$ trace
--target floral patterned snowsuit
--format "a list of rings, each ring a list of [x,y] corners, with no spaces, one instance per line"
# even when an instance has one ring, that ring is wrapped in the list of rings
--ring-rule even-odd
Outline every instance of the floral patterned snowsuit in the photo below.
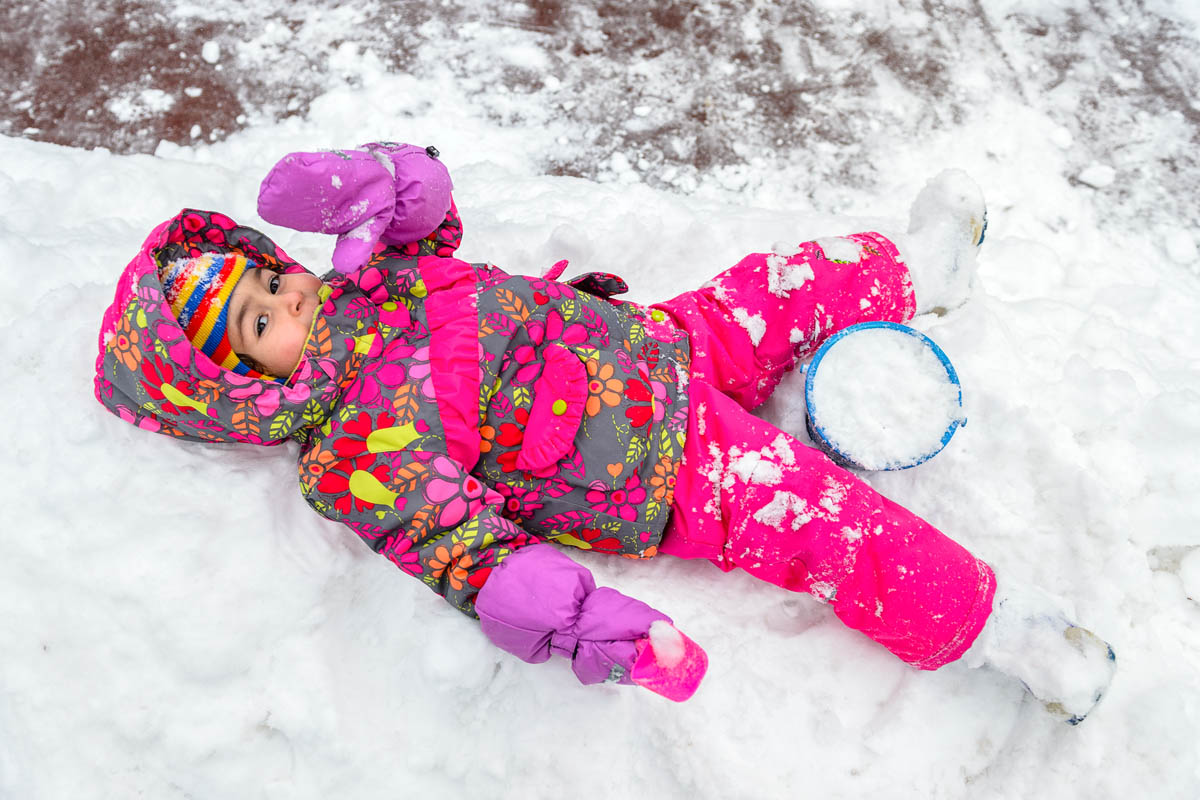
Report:
[[[831,603],[841,618],[920,667],[934,668],[961,655],[985,622],[994,585],[990,570],[957,545],[825,458],[744,411],[762,401],[787,369],[840,327],[869,319],[907,319],[914,308],[907,273],[890,242],[876,234],[857,234],[858,262],[835,262],[810,242],[792,256],[752,255],[702,289],[651,308],[611,299],[626,288],[616,276],[593,273],[565,283],[556,280],[562,264],[542,278],[511,276],[492,266],[454,259],[462,229],[454,207],[429,239],[402,247],[379,247],[367,266],[350,276],[329,274],[300,365],[285,383],[248,378],[221,369],[191,346],[163,301],[157,266],[207,250],[238,251],[265,268],[287,273],[304,269],[266,237],[218,213],[186,210],[156,228],[122,276],[101,329],[96,395],[109,410],[137,426],[193,441],[274,444],[292,437],[301,443],[300,490],[315,510],[350,527],[370,546],[469,614],[482,616],[485,632],[502,647],[534,662],[562,651],[585,682],[623,678],[632,638],[660,613],[617,604],[609,616],[636,615],[638,622],[601,635],[594,654],[583,630],[589,578],[571,578],[574,605],[548,601],[546,631],[532,631],[522,615],[551,570],[574,570],[545,554],[544,540],[639,558],[663,552],[709,559],[726,570],[739,565],[760,577]],[[758,475],[732,469],[724,458],[749,452],[776,467]],[[800,266],[812,280],[795,279]]]

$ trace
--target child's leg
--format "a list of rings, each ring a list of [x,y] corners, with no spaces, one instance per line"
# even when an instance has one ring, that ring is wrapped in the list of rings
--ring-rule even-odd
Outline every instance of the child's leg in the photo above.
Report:
[[[801,244],[793,254],[753,254],[700,288],[660,305],[692,338],[693,373],[750,408],[762,403],[796,361],[810,355],[831,334],[854,323],[880,320],[904,323],[916,313],[956,306],[965,300],[975,272],[975,258],[986,227],[986,209],[980,188],[961,170],[945,170],[927,183],[911,206],[908,230],[895,241],[873,232]]]
[[[892,242],[878,233],[862,233],[801,244],[794,255],[752,254],[701,287],[658,305],[689,333],[692,350],[692,374],[737,400],[746,409],[762,404],[788,369],[809,355],[831,334],[854,323],[879,320],[902,322],[912,317],[916,307],[909,275]]]
[[[920,518],[886,498],[818,452],[749,413],[705,381],[694,377],[689,386],[690,402],[688,439],[677,479],[672,517],[660,551],[683,557],[706,557],[725,570],[739,567],[764,580],[794,591],[805,591],[830,604],[843,623],[868,635],[905,661],[924,669],[934,669],[960,657],[975,639],[990,614],[995,583],[991,568]]]

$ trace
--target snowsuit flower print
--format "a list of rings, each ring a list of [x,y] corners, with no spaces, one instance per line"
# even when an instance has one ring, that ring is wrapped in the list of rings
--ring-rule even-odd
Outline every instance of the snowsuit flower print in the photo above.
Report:
[[[691,696],[704,672],[707,658],[658,611],[592,581],[591,574],[547,541],[639,559],[667,553],[742,569],[787,589],[807,592],[832,605],[837,616],[916,666],[932,670],[963,655],[990,615],[995,582],[988,565],[814,450],[748,413],[796,363],[836,330],[866,320],[905,321],[915,310],[910,277],[891,240],[870,232],[838,240],[836,261],[817,243],[803,244],[795,253],[751,255],[703,287],[649,308],[616,299],[628,287],[615,275],[592,273],[561,283],[564,261],[539,278],[508,275],[496,267],[453,258],[463,230],[452,201],[438,228],[414,243],[375,242],[366,262],[324,275],[320,303],[298,365],[286,380],[241,376],[217,366],[191,345],[164,303],[157,268],[175,259],[210,252],[238,253],[259,267],[283,274],[304,269],[264,235],[215,212],[186,210],[156,228],[123,274],[102,325],[95,379],[97,397],[111,412],[140,427],[186,440],[270,444],[298,440],[300,493],[316,511],[351,528],[366,544],[472,617],[495,644],[531,663],[566,655],[581,682],[639,683],[676,700]],[[379,152],[371,160],[310,153],[270,176],[264,218],[288,217],[286,181],[326,180],[339,169],[337,208],[351,208],[357,168],[376,169]],[[689,658],[668,665],[654,654],[668,636]],[[346,235],[345,222],[321,229],[318,219],[310,228]]]
[[[591,509],[582,497],[597,482],[612,487],[649,479],[661,451],[679,452],[681,439],[654,426],[617,426],[614,407],[605,430],[594,419],[588,438],[616,451],[657,454],[612,470],[615,460],[574,445],[587,393],[584,362],[568,345],[594,357],[613,337],[643,339],[634,330],[635,320],[599,298],[565,286],[548,309],[528,280],[450,258],[461,236],[454,206],[432,236],[404,247],[380,245],[368,265],[350,275],[328,275],[300,363],[286,381],[246,377],[221,368],[190,344],[165,303],[158,277],[160,265],[205,252],[238,252],[262,268],[285,274],[304,269],[264,235],[215,212],[186,210],[156,228],[123,274],[102,325],[95,386],[97,397],[109,410],[138,427],[187,440],[273,445],[290,438],[300,441],[300,490],[313,509],[350,527],[371,547],[469,615],[478,616],[491,639],[528,660],[545,660],[552,652],[566,654],[583,682],[614,680],[626,683],[655,674],[653,650],[645,645],[652,623],[668,617],[613,590],[596,588],[588,571],[543,542],[584,527],[605,531],[604,544],[633,556],[652,556],[666,520],[665,505],[625,505],[611,518]],[[664,375],[686,361],[686,339],[676,333],[656,365]],[[494,570],[519,554],[521,564],[504,572],[506,591],[493,590],[490,604],[477,599]],[[504,431],[490,456],[481,452],[480,412],[493,427]],[[539,619],[527,607],[541,586],[558,591]],[[692,689],[703,673],[703,663],[695,661]],[[546,419],[544,428],[514,424]],[[579,379],[559,392],[558,380]],[[507,507],[517,497],[520,513]],[[654,435],[656,442],[630,443]]]

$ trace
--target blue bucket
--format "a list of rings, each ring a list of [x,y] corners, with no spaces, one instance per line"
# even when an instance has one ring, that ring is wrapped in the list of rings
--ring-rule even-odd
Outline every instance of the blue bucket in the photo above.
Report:
[[[948,443],[957,429],[966,424],[966,419],[961,416],[951,421],[937,445],[929,452],[917,453],[882,467],[869,467],[856,462],[853,457],[839,449],[822,427],[814,423],[814,387],[818,374],[821,360],[836,343],[845,338],[863,330],[883,328],[895,330],[913,337],[934,353],[946,372],[948,380],[957,390],[957,401],[960,412],[962,407],[961,385],[954,367],[940,347],[924,334],[906,325],[883,321],[874,321],[849,326],[827,339],[818,349],[810,362],[804,368],[805,374],[806,427],[815,444],[833,460],[842,466],[862,470],[899,470],[914,467],[928,460],[941,451]]]

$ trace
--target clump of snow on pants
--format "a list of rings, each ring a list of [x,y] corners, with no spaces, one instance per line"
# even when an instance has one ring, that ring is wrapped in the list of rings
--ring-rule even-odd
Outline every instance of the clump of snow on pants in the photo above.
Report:
[[[783,477],[781,468],[767,459],[772,455],[770,448],[763,451],[751,451],[742,453],[739,448],[732,448],[730,452],[730,460],[729,469],[743,481],[747,483],[758,483],[768,485],[775,485],[781,482]]]
[[[861,245],[853,240],[841,237],[816,239],[816,243],[821,249],[828,260],[843,263],[857,263],[861,258],[862,252]]]
[[[806,500],[793,493],[781,490],[777,490],[769,503],[756,511],[753,515],[753,519],[761,524],[778,529],[782,529],[786,517],[790,512],[793,516],[791,530],[798,530],[812,519]]]
[[[734,318],[747,332],[750,337],[753,346],[757,347],[765,334],[766,330],[766,323],[761,314],[751,314],[744,308],[739,307],[732,310]]]
[[[788,258],[781,255],[773,254],[767,257],[766,261],[768,281],[768,291],[772,294],[779,297],[787,297],[792,289],[800,288],[808,281],[816,277],[809,262],[791,263]]]
[[[958,387],[952,382],[937,355],[918,338],[894,329],[879,328],[856,331],[835,342],[823,356],[814,376],[810,411],[814,425],[843,456],[867,469],[880,469],[912,463],[940,448],[942,438],[954,420],[962,421]]]

